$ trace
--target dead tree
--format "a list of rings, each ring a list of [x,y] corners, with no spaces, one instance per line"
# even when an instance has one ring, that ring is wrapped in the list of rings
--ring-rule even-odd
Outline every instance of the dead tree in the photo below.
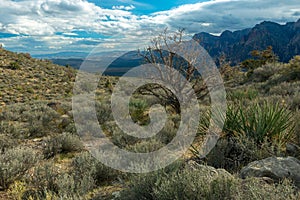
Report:
[[[180,48],[180,46],[183,42],[184,32],[183,28],[174,33],[169,33],[167,29],[166,29],[156,37],[151,40],[151,45],[144,49],[144,51],[139,51],[139,55],[143,57],[146,63],[150,63],[160,71],[161,64],[168,67],[166,68],[169,69],[174,69],[181,73],[175,73],[170,70],[166,77],[161,74],[161,79],[168,82],[172,85],[174,85],[174,89],[177,93],[181,93],[183,95],[191,95],[190,91],[183,91],[184,85],[178,85],[180,79],[183,77],[191,84],[195,94],[196,94],[198,99],[201,100],[205,98],[209,93],[205,83],[202,78],[193,65],[193,60],[196,60],[197,55],[187,51],[190,63],[173,52],[174,46]],[[165,106],[169,105],[173,108],[176,113],[180,114],[180,104],[178,100],[174,94],[167,88],[163,86],[156,84],[148,84],[139,89],[138,92],[143,95],[152,95],[159,99],[160,103],[161,103]],[[179,74],[182,76],[179,78]]]

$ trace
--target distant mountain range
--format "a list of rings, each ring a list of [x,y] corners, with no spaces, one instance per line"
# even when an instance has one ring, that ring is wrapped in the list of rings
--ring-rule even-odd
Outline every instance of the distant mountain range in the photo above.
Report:
[[[223,32],[220,36],[215,36],[204,32],[194,35],[193,39],[197,40],[208,52],[212,57],[216,59],[225,53],[226,58],[234,64],[236,64],[242,61],[251,57],[250,52],[253,50],[263,50],[272,45],[274,53],[278,55],[280,61],[285,62],[289,61],[293,56],[300,54],[300,19],[296,22],[290,22],[283,25],[278,24],[273,22],[265,21],[261,23],[250,29],[246,29],[232,32],[227,30]]]
[[[76,52],[72,51],[70,52],[62,52],[46,54],[34,54],[31,56],[35,58],[39,58],[42,59],[40,58],[55,59],[62,59],[77,58],[75,59],[81,58],[81,59],[86,57],[87,55],[88,57],[88,53],[84,52]]]
[[[289,22],[283,25],[278,24],[274,22],[265,21],[252,28],[245,29],[232,32],[227,30],[223,32],[219,37],[205,32],[198,33],[193,36],[193,39],[199,42],[215,60],[218,65],[218,59],[221,55],[225,55],[232,65],[237,64],[251,57],[250,52],[254,50],[264,50],[269,46],[273,46],[273,50],[278,56],[280,61],[287,62],[294,56],[300,54],[300,19],[296,22]],[[121,55],[120,52],[115,52],[121,56],[116,58],[112,63],[108,62],[105,63],[110,63],[106,73],[108,75],[121,75],[133,67],[135,67],[143,63],[143,58],[139,56],[137,51],[131,51]],[[69,65],[78,69],[81,65],[83,61],[88,54],[81,52],[61,52],[61,53],[42,55],[33,55],[34,57],[41,58],[47,58],[51,60],[56,64],[63,65]],[[107,60],[111,60],[113,52],[103,52],[96,55],[95,54],[92,62],[96,65],[97,60],[100,63],[102,59]],[[102,57],[99,61],[97,56]]]

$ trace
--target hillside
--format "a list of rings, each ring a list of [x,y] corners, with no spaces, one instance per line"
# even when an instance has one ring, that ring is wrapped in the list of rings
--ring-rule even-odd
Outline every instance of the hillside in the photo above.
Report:
[[[300,186],[299,178],[300,160],[300,118],[300,56],[295,57],[285,64],[277,62],[267,63],[247,72],[243,71],[238,67],[223,66],[220,70],[225,84],[228,107],[225,124],[219,140],[210,153],[204,159],[198,151],[207,133],[211,115],[209,101],[199,101],[201,118],[193,146],[179,159],[166,168],[146,174],[125,173],[106,166],[90,155],[77,132],[74,120],[71,100],[74,82],[77,70],[53,64],[49,61],[36,59],[25,53],[14,53],[0,48],[0,87],[1,97],[0,114],[0,199],[11,200],[42,200],[46,199],[57,200],[61,199],[72,200],[82,199],[87,200],[122,200],[143,199],[147,200],[166,199],[256,199],[287,199],[298,200],[300,196],[299,190]],[[124,133],[116,123],[111,112],[110,98],[118,78],[105,76],[100,78],[95,94],[95,106],[99,123],[104,133],[113,144],[127,151],[138,153],[152,152],[165,146],[175,138],[181,118],[180,114],[174,112],[170,106],[165,106],[168,117],[164,127],[155,136],[145,139],[137,138]],[[130,115],[137,124],[144,125],[148,123],[150,106],[158,103],[163,104],[156,97],[135,92],[129,102]],[[278,158],[280,166],[275,165],[273,170],[284,170],[283,175],[263,171],[258,178],[255,174],[245,175],[248,165],[258,160]],[[130,93],[130,85],[123,84],[121,89],[124,94]],[[262,166],[254,167],[268,170],[273,163],[267,162]],[[82,104],[82,112],[89,114],[89,108]],[[104,154],[112,163],[116,157]],[[84,123],[89,124],[89,117],[83,117]],[[86,83],[85,87],[89,90],[90,85]],[[290,167],[287,173],[284,167]],[[285,159],[290,162],[284,164]]]
[[[279,60],[283,62],[287,62],[294,56],[300,54],[300,19],[296,22],[290,22],[283,25],[278,24],[273,22],[265,21],[259,24],[252,28],[232,32],[230,31],[225,31],[219,36],[215,36],[204,32],[196,34],[192,37],[199,42],[209,53],[213,57],[216,59],[220,57],[223,53],[227,58],[233,65],[238,63],[250,57],[250,52],[253,50],[265,50],[268,46],[272,46],[275,54],[279,56]]]
[[[0,47],[0,70],[1,74],[0,83],[0,105],[5,105],[9,104],[26,102],[34,100],[55,100],[71,97],[73,88],[73,82],[75,78],[75,70],[71,68],[68,68],[56,65],[49,61],[31,58],[30,54],[21,53],[17,54],[6,50]]]

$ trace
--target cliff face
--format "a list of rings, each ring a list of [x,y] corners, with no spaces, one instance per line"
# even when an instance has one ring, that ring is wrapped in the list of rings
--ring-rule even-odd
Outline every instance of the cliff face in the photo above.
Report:
[[[265,50],[268,46],[272,46],[274,51],[279,57],[280,61],[286,62],[296,55],[300,54],[300,19],[296,22],[292,22],[282,25],[272,22],[265,21],[261,23],[250,29],[246,29],[232,32],[227,30],[223,32],[220,36],[214,36],[210,34],[202,32],[194,35],[193,39],[197,40],[210,54],[210,55],[216,59],[223,54],[233,63],[231,64],[236,64],[250,57],[250,52],[253,50]]]

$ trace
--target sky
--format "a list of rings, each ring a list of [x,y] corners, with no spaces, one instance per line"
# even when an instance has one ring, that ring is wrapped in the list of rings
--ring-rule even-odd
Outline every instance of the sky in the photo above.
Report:
[[[153,37],[167,28],[171,31],[181,28],[185,28],[188,37],[200,32],[208,32],[214,34],[218,34],[225,30],[237,30],[251,27],[263,21],[273,21],[283,24],[287,22],[297,21],[300,17],[300,0],[294,0],[174,0],[55,0],[0,0],[0,43],[7,49],[18,52],[28,52],[34,55],[68,51],[81,52],[91,52],[95,47],[104,52],[115,51],[127,51],[145,47]]]

